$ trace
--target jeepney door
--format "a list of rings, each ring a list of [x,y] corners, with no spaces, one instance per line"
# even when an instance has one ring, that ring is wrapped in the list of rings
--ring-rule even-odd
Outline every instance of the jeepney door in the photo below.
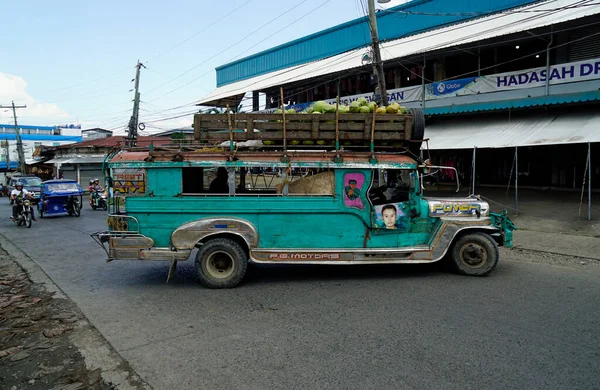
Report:
[[[371,209],[370,217],[371,229],[371,237],[372,247],[395,247],[407,245],[406,236],[402,233],[407,233],[411,231],[411,185],[410,170],[374,170],[373,178],[369,192],[369,198]]]

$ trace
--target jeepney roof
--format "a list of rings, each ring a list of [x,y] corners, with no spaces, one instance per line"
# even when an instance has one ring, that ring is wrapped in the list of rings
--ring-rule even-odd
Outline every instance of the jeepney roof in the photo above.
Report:
[[[369,168],[400,169],[415,169],[418,165],[417,161],[405,154],[395,153],[344,152],[326,151],[315,152],[311,151],[289,151],[285,154],[281,152],[254,152],[246,151],[234,153],[227,152],[201,151],[192,152],[186,151],[175,152],[171,151],[123,151],[112,158],[109,163],[109,167],[130,168],[173,167],[216,167],[220,166],[237,167],[285,167],[289,166],[327,168]],[[376,161],[371,161],[374,155]],[[340,159],[335,159],[339,155]],[[283,156],[287,156],[287,160]]]

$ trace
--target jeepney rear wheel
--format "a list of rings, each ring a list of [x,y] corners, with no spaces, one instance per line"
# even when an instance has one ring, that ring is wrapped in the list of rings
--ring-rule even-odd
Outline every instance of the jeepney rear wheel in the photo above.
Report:
[[[234,240],[227,238],[216,238],[208,241],[201,246],[197,253],[195,263],[197,274],[202,284],[210,288],[232,288],[239,284],[242,280],[246,272],[248,263],[248,256],[242,246]]]
[[[499,251],[496,243],[489,235],[482,233],[472,233],[461,236],[453,245],[451,255],[451,259],[455,269],[459,274],[474,276],[481,276],[486,275],[492,271],[497,265],[499,258]]]

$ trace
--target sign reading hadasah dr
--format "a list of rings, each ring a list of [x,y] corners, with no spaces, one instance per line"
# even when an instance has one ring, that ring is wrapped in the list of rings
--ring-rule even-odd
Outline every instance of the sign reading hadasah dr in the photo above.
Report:
[[[544,67],[534,68],[516,72],[509,72],[498,74],[438,82],[425,85],[425,100],[431,100],[449,97],[479,94],[545,86],[547,81],[552,85],[600,79],[600,58],[582,61],[555,65],[550,67],[549,71]],[[423,100],[423,90],[422,85],[404,88],[392,89],[388,90],[388,98],[389,102],[405,103]],[[373,101],[373,93],[367,93],[340,97],[340,104],[347,105],[362,97],[370,101]],[[312,103],[291,104],[286,108],[293,108],[300,112]],[[327,103],[335,104],[335,99],[327,99]],[[276,109],[269,109],[264,112],[271,112]]]

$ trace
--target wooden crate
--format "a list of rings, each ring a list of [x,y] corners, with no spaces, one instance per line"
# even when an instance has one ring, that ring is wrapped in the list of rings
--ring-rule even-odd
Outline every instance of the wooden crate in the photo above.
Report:
[[[283,140],[283,114],[253,114],[242,114],[195,114],[194,121],[194,139],[205,141],[221,141],[230,140],[229,119],[233,130],[233,139],[237,141],[254,140],[271,140],[276,141]],[[413,115],[395,114],[350,113],[338,115],[339,140],[357,140],[370,141],[373,117],[375,114],[374,140],[402,141],[411,139],[413,123]],[[336,116],[335,112],[326,114],[285,114],[286,139],[291,140],[335,140]]]

